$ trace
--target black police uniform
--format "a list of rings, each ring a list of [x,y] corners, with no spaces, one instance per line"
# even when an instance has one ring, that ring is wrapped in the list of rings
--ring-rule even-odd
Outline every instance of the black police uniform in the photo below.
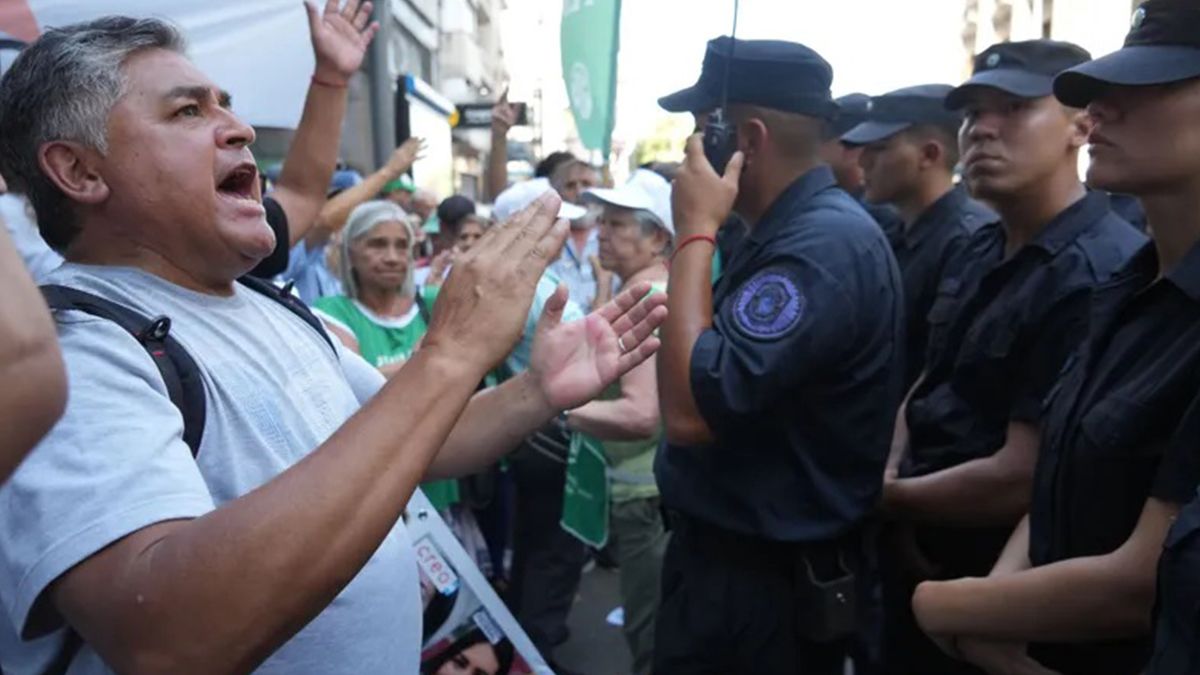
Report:
[[[1193,675],[1200,672],[1200,574],[1196,574],[1200,567],[1200,490],[1192,501],[1183,508],[1167,535],[1158,570],[1158,596],[1155,627],[1153,656],[1146,675]],[[1195,454],[1195,440],[1200,432],[1200,411],[1194,407],[1188,416],[1192,422],[1187,425],[1190,435],[1187,440]]]
[[[1200,345],[1200,243],[1156,282],[1158,268],[1153,249],[1142,253],[1129,278],[1113,285],[1098,302],[1097,313],[1108,311],[1107,330],[1097,330],[1050,405],[1062,439],[1040,460],[1031,527],[1031,558],[1035,563],[1112,551],[1127,539],[1147,496],[1174,504],[1188,501],[1168,533],[1159,567],[1155,639],[1077,646],[1036,646],[1035,656],[1067,673],[1139,673],[1148,647],[1154,644],[1148,675],[1200,674],[1200,501],[1194,492],[1200,473],[1197,439],[1200,433]],[[1150,0],[1136,10],[1123,49],[1064,72],[1055,80],[1055,93],[1064,103],[1083,108],[1109,85],[1143,86],[1168,84],[1200,77],[1200,5],[1172,0]]]
[[[900,469],[901,477],[928,475],[994,453],[1004,444],[1010,420],[1038,424],[1043,403],[1066,359],[1086,333],[1090,290],[1121,268],[1146,239],[1109,210],[1106,195],[1091,191],[1045,226],[1035,240],[1005,260],[1005,230],[998,221],[979,229],[948,267],[929,315],[930,337],[926,374],[906,406],[911,448]],[[978,672],[944,657],[917,628],[909,604],[916,581],[905,576],[901,556],[885,550],[884,565],[887,652],[893,673]],[[987,575],[1011,533],[1011,527],[977,528],[918,526],[915,533],[920,548],[945,579]]]
[[[872,104],[870,96],[860,93],[852,93],[835,99],[838,109],[837,118],[830,123],[829,130],[833,137],[838,137],[842,143],[850,146],[859,145],[846,141],[843,137],[846,133],[866,120]],[[904,223],[897,210],[890,205],[872,203],[866,200],[861,189],[847,190],[886,232],[902,229]]]
[[[1035,567],[1067,559],[1112,553],[1130,537],[1148,497],[1182,505],[1193,496],[1198,480],[1196,438],[1174,439],[1189,401],[1200,388],[1200,245],[1158,280],[1159,268],[1153,244],[1147,243],[1124,272],[1096,289],[1092,303],[1089,336],[1077,356],[1070,359],[1047,404],[1030,513],[1030,561]],[[1066,675],[1122,675],[1138,673],[1149,657],[1150,643],[1149,639],[1031,646],[1030,654],[1047,666]]]
[[[902,394],[902,301],[898,268],[883,233],[854,200],[837,186],[830,168],[819,165],[796,180],[777,199],[740,245],[714,290],[714,325],[700,336],[692,351],[690,379],[695,402],[716,440],[700,448],[667,444],[656,458],[656,477],[674,529],[665,559],[655,649],[657,673],[841,673],[847,624],[833,635],[819,634],[834,627],[819,615],[807,563],[819,579],[837,582],[849,604],[855,591],[842,569],[855,567],[860,551],[859,525],[877,499],[892,426],[892,414]],[[738,41],[730,88],[731,99],[817,117],[827,110],[831,69],[816,53],[800,45],[769,41]],[[666,99],[666,108],[706,87],[724,70],[711,45],[699,86]]]
[[[970,235],[983,225],[998,219],[993,211],[968,195],[963,185],[949,191],[932,204],[909,226],[899,216],[882,223],[898,261],[904,283],[907,331],[906,346],[906,388],[911,386],[923,371],[929,333],[927,319],[946,265],[962,248]],[[944,100],[953,87],[933,84],[908,87],[873,98],[862,122],[842,135],[843,142],[859,145],[878,143],[918,125],[940,126],[954,135],[962,119],[961,114],[945,109]]]

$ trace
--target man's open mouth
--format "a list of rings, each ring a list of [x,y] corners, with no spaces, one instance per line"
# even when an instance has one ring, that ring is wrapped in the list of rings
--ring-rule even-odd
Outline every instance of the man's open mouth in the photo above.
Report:
[[[255,194],[255,185],[258,179],[257,167],[252,163],[247,162],[236,166],[218,183],[217,190],[224,196],[240,200],[258,201]]]

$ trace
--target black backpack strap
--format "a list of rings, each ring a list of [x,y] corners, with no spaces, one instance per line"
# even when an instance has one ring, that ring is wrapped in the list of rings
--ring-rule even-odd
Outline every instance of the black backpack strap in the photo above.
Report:
[[[150,318],[126,306],[78,289],[56,285],[45,285],[40,288],[50,309],[80,311],[115,323],[134,337],[148,353],[161,375],[171,401],[182,414],[184,425],[183,439],[193,456],[197,456],[203,435],[206,413],[206,399],[199,367],[189,353],[170,335],[171,321],[165,316]]]
[[[322,321],[318,318],[304,302],[291,293],[293,283],[289,282],[281,288],[268,281],[251,276],[244,276],[238,279],[239,283],[279,303],[317,331],[329,346],[336,358],[338,352]]]

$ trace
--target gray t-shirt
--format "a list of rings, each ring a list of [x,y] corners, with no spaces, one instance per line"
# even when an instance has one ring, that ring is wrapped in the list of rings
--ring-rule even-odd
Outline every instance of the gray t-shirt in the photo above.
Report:
[[[149,316],[166,315],[172,319],[172,333],[200,365],[207,401],[207,417],[198,460],[182,441],[182,418],[169,399],[162,378],[143,348],[116,324],[77,312],[57,312],[56,320],[69,378],[69,401],[63,418],[0,491],[0,661],[6,675],[39,674],[53,658],[66,633],[63,629],[27,642],[19,640],[17,628],[29,633],[30,610],[51,582],[67,570],[121,537],[159,521],[199,516],[266,483],[319,446],[383,385],[383,376],[359,357],[342,349],[337,357],[318,333],[278,303],[240,285],[232,297],[220,298],[189,291],[139,270],[66,264],[43,281],[80,288],[139,309]],[[329,607],[266,662],[259,673],[417,673],[419,666],[421,615],[417,569],[407,530],[401,520],[362,570]],[[86,645],[71,665],[70,675],[111,672]],[[7,386],[33,386],[37,383],[3,383]]]

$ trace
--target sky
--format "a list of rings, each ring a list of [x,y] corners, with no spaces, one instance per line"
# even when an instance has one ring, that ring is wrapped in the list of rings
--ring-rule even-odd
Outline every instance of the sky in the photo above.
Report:
[[[741,0],[737,32],[739,39],[782,39],[804,43],[819,52],[834,66],[833,92],[835,96],[857,91],[875,95],[909,85],[932,83],[957,84],[965,73],[966,53],[961,42],[963,0]],[[731,31],[733,16],[733,0],[623,0],[617,102],[617,136],[633,141],[651,132],[664,113],[657,107],[656,98],[695,83],[708,39]],[[544,1],[557,6],[558,0],[509,0],[510,4]]]

